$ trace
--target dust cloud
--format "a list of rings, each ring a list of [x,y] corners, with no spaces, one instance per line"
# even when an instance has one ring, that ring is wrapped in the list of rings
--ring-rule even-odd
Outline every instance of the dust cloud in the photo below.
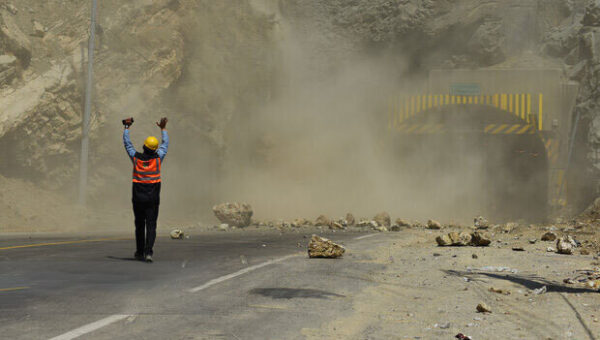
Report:
[[[253,205],[258,220],[304,218],[312,219],[322,213],[335,218],[351,212],[358,217],[368,217],[385,210],[394,216],[412,219],[432,218],[463,223],[482,213],[502,219],[523,217],[520,208],[497,204],[523,192],[515,189],[501,190],[509,183],[501,179],[535,171],[535,167],[513,171],[514,164],[506,159],[489,157],[519,150],[520,141],[513,147],[468,134],[450,137],[441,135],[401,136],[388,129],[390,98],[402,94],[420,94],[426,89],[428,76],[424,68],[415,69],[416,51],[403,55],[401,47],[387,48],[381,45],[358,48],[352,36],[326,31],[307,17],[292,18],[294,13],[281,14],[280,1],[255,0],[235,3],[175,1],[168,20],[179,20],[178,31],[172,35],[184,55],[160,60],[176,65],[168,68],[169,74],[158,78],[159,84],[128,83],[126,95],[103,89],[98,89],[98,119],[92,133],[92,170],[90,181],[90,204],[86,212],[67,207],[61,219],[106,227],[130,224],[130,165],[122,148],[120,119],[133,115],[137,119],[131,131],[134,144],[139,150],[146,135],[160,135],[153,122],[163,115],[169,117],[170,149],[164,165],[160,226],[201,222],[207,225],[215,223],[211,206],[224,201],[243,201]],[[126,50],[121,40],[110,40],[115,31],[108,30],[105,39],[105,54]],[[527,190],[539,187],[539,177],[525,176],[517,183]],[[422,51],[424,60],[453,49],[439,42],[433,51]],[[432,112],[427,118],[434,122],[445,119],[443,114]],[[133,72],[124,77],[125,84],[133,78]],[[98,83],[106,84],[108,77],[104,74]],[[71,196],[75,190],[72,184],[66,191]],[[177,78],[172,84],[164,79]],[[528,205],[521,200],[515,206]],[[539,151],[536,145],[529,154]],[[517,212],[511,215],[501,210]]]
[[[512,215],[500,211],[507,206],[496,201],[511,199],[512,192],[493,189],[507,184],[493,174],[511,175],[511,163],[504,159],[491,160],[485,154],[503,154],[508,151],[499,143],[484,144],[478,135],[432,135],[398,138],[388,128],[389,98],[400,93],[419,93],[426,87],[427,75],[414,73],[393,51],[356,51],[346,48],[350,44],[341,37],[327,40],[327,46],[317,37],[324,32],[308,27],[289,24],[272,5],[253,6],[273,17],[274,26],[262,26],[262,35],[272,41],[254,43],[268,50],[259,52],[236,46],[237,59],[219,72],[205,69],[206,61],[215,62],[214,58],[230,58],[229,54],[206,56],[203,39],[216,39],[207,35],[205,25],[189,27],[202,38],[191,42],[198,46],[188,58],[188,69],[177,89],[176,102],[171,105],[184,111],[172,121],[172,148],[166,162],[163,195],[163,215],[167,221],[188,221],[195,218],[212,222],[211,206],[222,201],[244,201],[253,205],[258,220],[312,218],[319,215],[342,216],[349,211],[358,216],[370,217],[381,210],[410,219],[434,218],[465,224],[475,215],[488,214],[500,219],[524,217],[520,212]],[[268,63],[261,76],[251,67],[253,58],[261,58]],[[239,108],[239,97],[249,96],[239,91],[250,91],[255,100],[245,100],[246,107]],[[226,79],[214,85],[206,84],[208,79]],[[245,28],[233,25],[233,31]],[[223,40],[224,44],[240,44]],[[219,115],[204,113],[213,110]]]
[[[342,50],[346,42],[338,41],[339,46],[331,46],[325,51],[312,39],[298,36],[286,22],[280,18],[275,49],[281,63],[274,81],[279,85],[275,93],[252,113],[244,111],[242,118],[234,119],[227,135],[227,150],[223,158],[223,166],[215,173],[207,174],[216,181],[198,191],[210,193],[216,203],[220,200],[249,202],[254,206],[257,219],[290,219],[300,217],[313,218],[320,214],[343,216],[347,211],[362,216],[370,216],[384,210],[406,218],[423,219],[435,217],[464,222],[485,211],[484,201],[487,197],[482,153],[467,152],[468,144],[443,137],[397,141],[388,136],[387,123],[390,96],[400,93],[416,93],[425,86],[425,77],[411,75],[407,67],[388,54],[370,54]],[[408,153],[399,156],[396,143],[407,143]],[[303,29],[302,34],[311,36],[321,32]],[[459,162],[449,162],[456,155],[463,155]]]

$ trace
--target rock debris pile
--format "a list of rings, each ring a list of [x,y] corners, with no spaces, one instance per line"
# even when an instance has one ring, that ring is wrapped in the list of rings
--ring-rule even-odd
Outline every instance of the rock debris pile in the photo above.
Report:
[[[451,232],[447,234],[436,237],[436,241],[439,246],[488,246],[491,242],[491,238],[487,235],[483,233],[479,232],[466,232],[464,231],[459,233],[455,232]]]
[[[312,235],[311,239],[308,245],[308,254],[310,258],[337,258],[342,256],[346,249],[342,246],[333,242],[330,240],[316,235]]]

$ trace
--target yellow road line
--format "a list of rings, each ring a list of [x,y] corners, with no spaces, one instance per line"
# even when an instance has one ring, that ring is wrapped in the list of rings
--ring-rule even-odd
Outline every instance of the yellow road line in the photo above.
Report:
[[[496,125],[494,124],[490,124],[489,126],[488,124],[484,130],[485,133],[487,133],[494,128],[495,128]]]
[[[14,287],[12,288],[0,288],[0,292],[14,291],[28,289],[31,287]]]
[[[101,239],[80,240],[72,241],[65,241],[57,242],[43,243],[33,244],[14,246],[4,247],[0,248],[0,250],[4,250],[21,248],[25,248],[45,246],[59,245],[72,244],[84,243],[95,242],[107,241],[122,240],[130,240],[133,238],[103,238]]]

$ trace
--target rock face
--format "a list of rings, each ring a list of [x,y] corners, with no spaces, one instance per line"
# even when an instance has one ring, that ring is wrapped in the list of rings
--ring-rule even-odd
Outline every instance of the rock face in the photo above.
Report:
[[[11,55],[0,55],[0,84],[8,84],[16,77],[18,72],[17,69],[17,58]]]
[[[323,215],[319,215],[315,221],[314,225],[317,226],[329,226],[331,223],[330,219],[327,216]]]
[[[32,55],[32,50],[31,43],[26,35],[21,30],[14,20],[9,12],[5,10],[0,10],[0,41],[4,51],[9,51],[17,57],[24,68],[28,67],[30,63]]]
[[[226,223],[230,226],[241,227],[245,227],[250,225],[253,212],[252,208],[249,204],[245,203],[222,203],[213,207],[213,211],[215,215],[222,223]]]
[[[586,7],[585,9],[584,16],[582,22],[585,26],[590,26],[594,27],[596,26],[600,26],[600,4],[596,1],[590,1]]]
[[[39,22],[38,21],[34,21],[33,24],[33,31],[32,36],[42,38],[44,37],[46,32],[46,28]]]
[[[386,212],[381,212],[376,215],[375,216],[373,219],[379,226],[383,226],[388,227],[391,225],[391,220],[390,215]]]
[[[468,43],[468,48],[471,56],[475,56],[483,65],[492,65],[501,62],[506,59],[504,48],[503,50],[504,38],[504,28],[500,20],[486,20],[482,25],[477,28]]]
[[[308,254],[310,258],[335,258],[339,257],[343,255],[345,251],[344,247],[335,243],[328,239],[320,237],[316,235],[312,235],[311,239],[308,245]]]

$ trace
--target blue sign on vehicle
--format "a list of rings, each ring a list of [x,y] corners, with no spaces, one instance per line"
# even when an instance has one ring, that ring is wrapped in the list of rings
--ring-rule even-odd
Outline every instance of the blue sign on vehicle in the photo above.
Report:
[[[465,96],[476,96],[481,95],[481,88],[480,84],[476,83],[452,83],[450,86],[450,94],[452,95]]]

